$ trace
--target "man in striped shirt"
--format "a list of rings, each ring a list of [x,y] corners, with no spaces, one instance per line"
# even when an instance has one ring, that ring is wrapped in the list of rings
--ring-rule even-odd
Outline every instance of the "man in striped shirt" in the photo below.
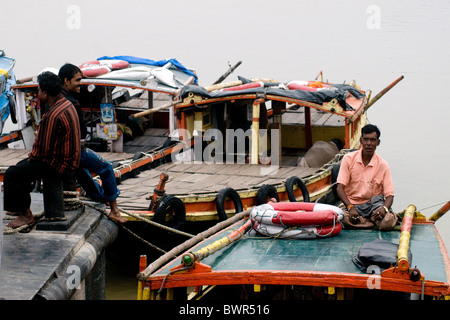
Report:
[[[47,218],[48,208],[62,208],[62,212],[53,213],[49,215],[64,218],[64,207],[62,195],[62,177],[79,167],[81,150],[80,143],[80,127],[77,113],[72,103],[61,94],[62,85],[58,76],[50,72],[43,72],[38,76],[39,90],[39,98],[41,102],[48,104],[49,108],[42,118],[37,133],[33,148],[28,158],[7,169],[4,178],[4,207],[6,214],[19,216],[10,222],[6,227],[17,228],[26,224],[34,224],[34,218],[30,209],[31,201],[30,193],[33,182],[42,178],[44,182],[44,207]],[[53,194],[50,188],[54,188],[61,194]]]

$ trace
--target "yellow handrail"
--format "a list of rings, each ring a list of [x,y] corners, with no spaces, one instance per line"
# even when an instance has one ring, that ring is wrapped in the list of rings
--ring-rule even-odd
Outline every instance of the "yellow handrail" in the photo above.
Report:
[[[404,215],[401,229],[401,233],[399,241],[399,245],[397,253],[397,260],[398,270],[405,271],[409,269],[409,262],[408,255],[410,239],[410,235],[412,226],[413,216],[416,211],[416,207],[411,204],[405,211]]]

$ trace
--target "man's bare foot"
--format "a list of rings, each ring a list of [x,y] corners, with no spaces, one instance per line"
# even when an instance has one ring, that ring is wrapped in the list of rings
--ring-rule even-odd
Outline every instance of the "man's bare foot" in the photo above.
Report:
[[[109,215],[110,218],[121,223],[124,223],[128,221],[127,219],[121,216],[120,212],[115,212],[111,211]]]
[[[115,199],[113,202],[112,200],[109,204],[111,210],[110,211],[109,217],[112,219],[121,223],[124,223],[128,221],[127,219],[121,216],[120,211],[118,207],[117,202]]]
[[[27,209],[26,211],[19,214],[18,218],[17,218],[13,220],[9,223],[6,226],[10,228],[14,228],[14,229],[22,226],[34,223],[34,217],[30,209]]]

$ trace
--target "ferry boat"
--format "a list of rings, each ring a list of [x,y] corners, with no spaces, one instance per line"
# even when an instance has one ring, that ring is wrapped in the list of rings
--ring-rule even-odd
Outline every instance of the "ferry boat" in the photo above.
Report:
[[[142,173],[134,179],[123,181],[118,202],[128,220],[136,221],[141,217],[153,220],[178,229],[188,229],[197,224],[213,224],[228,219],[238,212],[266,202],[271,198],[280,201],[311,201],[334,204],[338,198],[332,186],[336,180],[341,158],[347,153],[359,147],[360,130],[367,122],[367,110],[384,94],[403,79],[402,75],[371,99],[371,93],[364,91],[356,84],[333,84],[322,80],[279,82],[269,79],[248,79],[240,77],[237,81],[205,87],[190,85],[183,87],[180,93],[180,101],[173,107],[177,128],[173,133],[185,146],[182,151],[171,153],[172,161]]]
[[[270,236],[255,233],[255,219],[252,213],[257,207],[245,211],[189,240],[147,265],[146,256],[141,257],[138,279],[138,300],[183,300],[230,301],[257,300],[262,301],[285,300],[357,300],[366,302],[381,298],[385,301],[412,300],[448,300],[450,296],[449,261],[448,253],[434,224],[450,207],[450,201],[428,219],[411,204],[401,213],[402,224],[391,231],[381,231],[377,229],[343,229],[332,236],[324,237],[316,236],[309,239],[285,238],[276,235]]]
[[[79,65],[85,77],[82,80],[81,92],[78,97],[88,129],[88,136],[85,140],[85,145],[98,152],[106,159],[114,164],[117,181],[137,175],[140,171],[165,162],[166,157],[175,150],[181,149],[182,145],[170,139],[170,132],[174,130],[173,100],[184,85],[196,83],[198,78],[194,70],[188,69],[175,59],[157,61],[143,58],[128,56],[106,56]],[[2,142],[0,153],[0,181],[2,181],[5,170],[27,156],[34,142],[35,133],[41,117],[41,106],[38,98],[36,76],[19,80],[11,86],[12,97],[15,104],[17,128],[8,135],[9,139]],[[57,68],[47,68],[43,70],[59,73]]]

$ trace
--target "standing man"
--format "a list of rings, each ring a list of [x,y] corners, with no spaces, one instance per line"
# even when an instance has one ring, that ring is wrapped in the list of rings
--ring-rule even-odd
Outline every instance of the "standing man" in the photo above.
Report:
[[[80,144],[80,128],[77,113],[72,103],[61,94],[62,86],[60,78],[51,72],[43,72],[37,77],[38,85],[38,93],[40,101],[47,104],[49,108],[42,118],[40,123],[32,150],[28,157],[7,169],[4,178],[4,208],[7,214],[18,217],[6,225],[11,228],[17,228],[23,225],[34,223],[34,218],[30,209],[31,201],[30,194],[33,182],[42,178],[44,183],[44,208],[47,216],[64,218],[64,206],[62,192],[62,176],[73,171],[79,166],[81,149]],[[49,208],[63,212],[49,213]]]
[[[99,202],[109,203],[110,209],[110,213],[109,217],[121,223],[127,222],[127,219],[121,216],[116,200],[120,193],[117,187],[114,171],[110,163],[100,155],[88,148],[82,146],[80,166],[76,173],[76,178],[89,197]],[[86,138],[87,128],[81,113],[81,108],[78,101],[74,96],[80,93],[81,80],[83,76],[81,70],[76,66],[72,64],[64,64],[59,71],[59,76],[63,84],[63,95],[68,99],[74,103],[75,107],[78,111],[79,118],[82,135],[82,139]],[[96,173],[100,176],[102,183],[101,187],[92,177],[90,172]]]
[[[348,225],[354,227],[369,228],[375,225],[381,230],[391,230],[397,224],[398,218],[391,208],[394,197],[394,188],[390,168],[387,162],[383,159],[375,152],[377,147],[380,143],[380,132],[377,126],[369,124],[361,128],[361,135],[360,142],[361,146],[359,150],[348,154],[343,157],[337,181],[337,194],[348,210],[344,212],[344,225]]]

